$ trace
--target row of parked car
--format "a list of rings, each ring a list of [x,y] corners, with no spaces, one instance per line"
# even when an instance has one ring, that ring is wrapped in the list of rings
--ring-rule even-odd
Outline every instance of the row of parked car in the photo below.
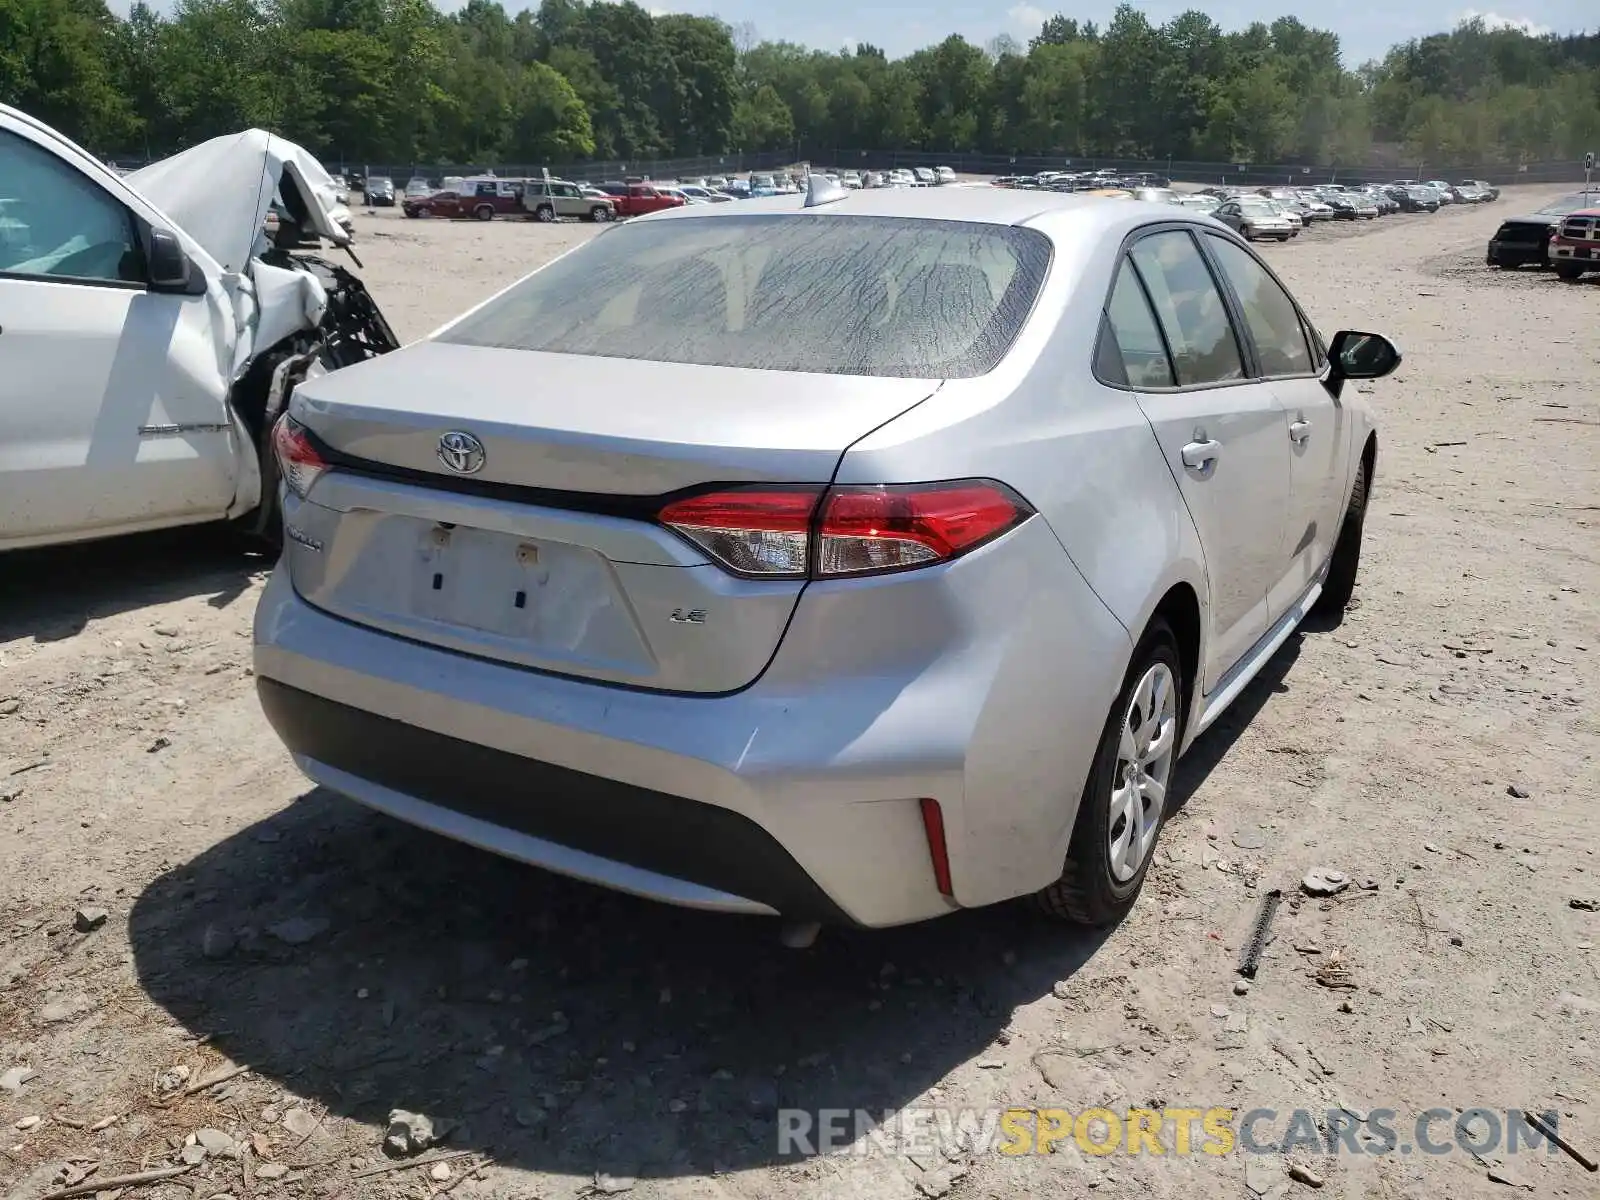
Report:
[[[1312,187],[1265,187],[1251,190],[1211,189],[1204,193],[1220,202],[1212,214],[1251,240],[1262,238],[1286,241],[1319,221],[1374,219],[1396,213],[1436,212],[1451,203],[1483,203],[1498,198],[1498,190],[1484,184],[1435,185],[1399,181],[1386,185],[1349,185],[1329,184]]]
[[[497,217],[530,218],[544,223],[569,218],[598,222],[643,215],[666,208],[799,193],[809,173],[802,170],[665,180],[641,178],[595,183],[548,178],[506,178],[491,174],[477,177],[445,177],[438,186],[426,178],[414,177],[398,192],[391,177],[374,176],[339,182],[352,192],[358,188],[368,207],[400,207],[406,217],[492,220]],[[817,172],[847,190],[892,187],[932,187],[957,181],[951,167],[898,169],[889,172],[829,171]]]
[[[1061,175],[995,180],[998,186],[1076,192],[1170,204],[1214,216],[1248,239],[1288,240],[1319,221],[1372,219],[1397,212],[1435,212],[1448,203],[1484,203],[1498,198],[1498,190],[1478,180],[1452,185],[1441,182],[1424,184],[1404,180],[1385,185],[1328,184],[1308,187],[1263,187],[1252,189],[1216,187],[1182,194],[1168,186],[1168,181],[1152,175],[1119,176],[1103,171],[1085,175]]]

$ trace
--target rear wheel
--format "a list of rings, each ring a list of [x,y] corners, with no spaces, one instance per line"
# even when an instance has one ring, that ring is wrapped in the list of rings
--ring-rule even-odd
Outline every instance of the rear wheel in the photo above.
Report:
[[[1314,612],[1319,617],[1340,619],[1350,604],[1358,573],[1364,526],[1364,516],[1370,484],[1366,460],[1363,456],[1358,468],[1349,503]]]
[[[543,223],[550,223],[555,221],[555,213],[552,206],[548,205],[540,205],[535,209],[534,216],[537,221]]]
[[[474,210],[474,214],[479,221],[490,221],[493,217],[494,211],[491,205],[480,205]]]
[[[1145,878],[1165,814],[1183,723],[1183,675],[1176,637],[1165,620],[1158,618],[1145,633],[1135,650],[1122,687],[1108,717],[1080,803],[1062,874],[1058,880],[1035,895],[1036,903],[1051,916],[1091,926],[1103,926],[1121,919],[1133,906]]]

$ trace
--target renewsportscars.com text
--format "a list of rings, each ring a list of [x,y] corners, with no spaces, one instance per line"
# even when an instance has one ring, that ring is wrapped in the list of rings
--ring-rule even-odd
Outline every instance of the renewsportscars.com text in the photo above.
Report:
[[[1090,1155],[1282,1154],[1299,1149],[1315,1153],[1372,1155],[1413,1154],[1559,1152],[1559,1148],[1519,1110],[1433,1108],[1410,1116],[1382,1107],[1360,1115],[1347,1109],[1238,1109],[1216,1106],[1112,1109],[1019,1108],[989,1109],[911,1108],[873,1112],[861,1109],[779,1110],[777,1151],[781,1156],[907,1154],[939,1155],[956,1146],[969,1153],[1013,1156],[1051,1153],[1069,1144]],[[1559,1132],[1559,1115],[1552,1111],[1533,1114],[1546,1126]]]

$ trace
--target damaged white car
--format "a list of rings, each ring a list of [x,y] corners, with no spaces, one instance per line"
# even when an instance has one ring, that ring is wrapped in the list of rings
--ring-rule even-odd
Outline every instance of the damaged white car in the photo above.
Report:
[[[259,129],[219,138],[121,177],[65,137],[21,112],[0,104],[0,551],[211,521],[236,521],[249,533],[274,541],[278,532],[276,463],[268,445],[271,425],[298,380],[388,352],[398,343],[361,281],[348,270],[299,249],[325,241],[349,251],[350,218],[327,171],[304,149]],[[271,235],[265,227],[269,209],[279,216]]]

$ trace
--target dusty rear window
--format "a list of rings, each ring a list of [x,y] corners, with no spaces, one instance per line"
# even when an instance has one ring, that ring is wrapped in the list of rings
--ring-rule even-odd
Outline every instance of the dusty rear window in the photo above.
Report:
[[[679,219],[619,226],[527,278],[442,333],[438,340],[460,344],[726,367],[874,376],[957,378],[986,374],[1002,359],[1027,319],[1049,263],[1050,243],[1037,231],[991,224],[881,217],[847,217],[798,214]]]

